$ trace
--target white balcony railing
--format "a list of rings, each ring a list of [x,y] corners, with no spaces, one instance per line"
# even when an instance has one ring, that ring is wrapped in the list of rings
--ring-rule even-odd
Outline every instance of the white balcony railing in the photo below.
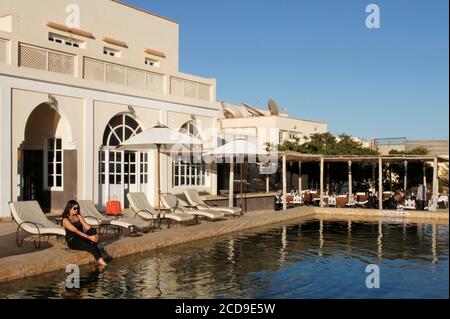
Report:
[[[136,69],[89,58],[84,58],[84,79],[93,80],[122,85],[137,89],[147,90],[156,93],[164,93],[163,88],[164,75],[157,73]]]
[[[200,100],[207,101],[211,101],[211,85],[194,81],[184,79],[177,77],[170,76],[169,87],[165,90],[166,80],[167,75],[149,71],[142,70],[85,57],[84,60],[84,79],[93,80],[109,83],[116,84],[161,94],[166,94]]]
[[[3,64],[7,63],[7,53],[8,41],[3,39],[0,39],[0,63],[4,63]]]
[[[201,83],[180,78],[176,77],[171,77],[170,84],[170,94],[177,96],[185,97],[190,98],[207,101],[210,101],[211,93],[211,86],[207,84]]]
[[[61,52],[22,43],[19,43],[18,61],[19,67],[70,75],[77,76],[78,71],[77,61],[81,58],[83,62],[82,69],[83,74],[82,79],[91,80],[114,84],[136,89],[148,91],[154,93],[165,94],[203,101],[212,101],[213,88],[211,84],[199,82],[191,79],[186,79],[181,76],[175,76],[139,69],[82,56],[77,59],[76,55]],[[0,63],[6,63],[8,59],[7,56],[7,50],[8,44],[7,40],[0,39]]]
[[[75,60],[75,56],[73,55],[32,46],[20,43],[19,46],[19,66],[22,67],[45,71],[75,76],[76,65]]]

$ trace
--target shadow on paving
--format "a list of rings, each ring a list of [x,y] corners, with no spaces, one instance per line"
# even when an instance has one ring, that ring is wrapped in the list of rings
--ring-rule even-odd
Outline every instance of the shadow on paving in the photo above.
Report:
[[[41,241],[41,245],[39,249],[35,249],[34,240],[37,237],[21,232],[19,236],[20,239],[25,237],[25,238],[21,247],[18,247],[16,241],[16,232],[0,236],[0,258],[6,258],[4,257],[23,255],[40,251],[44,251],[54,247],[70,250],[65,243],[65,239],[61,239],[57,240],[55,237],[51,237],[47,243],[42,237]],[[112,244],[120,239],[120,237],[113,233],[106,234],[102,234],[100,238],[100,243],[107,251],[108,246]]]
[[[16,232],[0,236],[0,258],[11,256],[27,254],[28,253],[32,253],[37,251],[35,247],[33,242],[35,237],[33,236],[28,236],[24,241],[22,246],[18,247],[16,243]],[[50,248],[54,246],[52,240],[48,243],[43,240],[42,239],[41,244],[39,251],[42,251]],[[23,238],[27,234],[21,233],[19,238]]]

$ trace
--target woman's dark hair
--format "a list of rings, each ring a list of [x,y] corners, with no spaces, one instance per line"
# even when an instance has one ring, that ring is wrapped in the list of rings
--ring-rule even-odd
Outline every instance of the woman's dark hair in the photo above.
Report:
[[[66,218],[70,215],[70,211],[71,211],[73,207],[78,206],[79,208],[79,206],[78,202],[74,200],[70,200],[67,204],[62,215],[62,218]]]

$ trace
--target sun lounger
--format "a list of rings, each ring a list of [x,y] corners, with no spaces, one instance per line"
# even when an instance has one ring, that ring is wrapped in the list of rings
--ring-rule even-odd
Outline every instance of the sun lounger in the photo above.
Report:
[[[169,220],[169,224],[168,227],[170,227],[170,221],[175,221],[181,223],[190,221],[194,219],[194,215],[181,212],[182,213],[176,212],[169,213],[165,212],[158,212],[151,206],[146,197],[145,193],[128,193],[127,196],[131,207],[135,213],[135,216],[138,216],[143,219],[149,221],[159,221],[159,227],[163,218]]]
[[[41,245],[41,237],[46,237],[47,239],[51,236],[60,236],[65,237],[66,233],[64,228],[52,222],[46,217],[37,201],[24,201],[20,202],[12,202],[8,204],[13,218],[18,225],[16,233],[16,242],[19,247],[22,246],[24,238],[19,241],[19,231],[20,229],[32,235],[39,236],[34,241],[35,249],[39,249]]]
[[[191,189],[189,189],[184,192],[186,198],[192,206],[195,206],[198,210],[207,211],[213,211],[222,212],[225,214],[236,216],[237,215],[241,216],[243,211],[239,208],[235,207],[213,207],[209,205],[206,204],[201,198],[197,190]]]
[[[177,212],[182,213],[186,213],[191,214],[197,217],[202,216],[200,217],[205,217],[210,220],[219,220],[223,218],[225,214],[222,212],[210,210],[189,210],[189,205],[185,202],[178,198],[172,194],[164,194],[162,197],[162,201],[166,208],[171,209],[175,213]]]
[[[88,224],[92,226],[105,227],[111,226],[129,230],[131,232],[141,229],[150,228],[150,225],[145,221],[139,218],[125,218],[115,219],[105,218],[97,209],[92,201],[86,200],[80,200],[78,202],[80,206],[80,212]]]

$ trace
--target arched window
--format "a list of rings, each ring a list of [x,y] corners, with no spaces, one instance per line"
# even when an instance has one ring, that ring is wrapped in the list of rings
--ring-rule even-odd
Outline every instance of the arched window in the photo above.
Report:
[[[123,203],[124,207],[128,207],[127,194],[131,192],[145,192],[147,195],[150,187],[149,172],[149,156],[148,151],[117,150],[116,147],[136,135],[142,133],[143,129],[135,119],[129,114],[120,114],[112,118],[105,128],[103,136],[103,141],[99,156],[99,200],[101,207],[105,207],[108,200],[115,197]]]
[[[190,156],[189,160],[181,157],[174,157],[173,162],[173,187],[179,187],[189,186],[194,187],[202,187],[207,186],[209,179],[209,171],[201,159],[201,154],[196,154],[196,156]],[[195,121],[189,121],[180,128],[180,133],[190,134],[198,139],[202,140],[201,135],[196,125]],[[191,153],[201,149],[201,145],[190,147]]]
[[[195,137],[201,140],[201,136],[199,131],[197,128],[195,121],[190,121],[186,123],[180,128],[180,132],[183,133],[190,134]]]
[[[142,132],[142,129],[138,123],[134,118],[127,114],[122,114],[116,116],[111,119],[106,128],[104,132],[103,139],[103,146],[116,147],[130,138]]]

